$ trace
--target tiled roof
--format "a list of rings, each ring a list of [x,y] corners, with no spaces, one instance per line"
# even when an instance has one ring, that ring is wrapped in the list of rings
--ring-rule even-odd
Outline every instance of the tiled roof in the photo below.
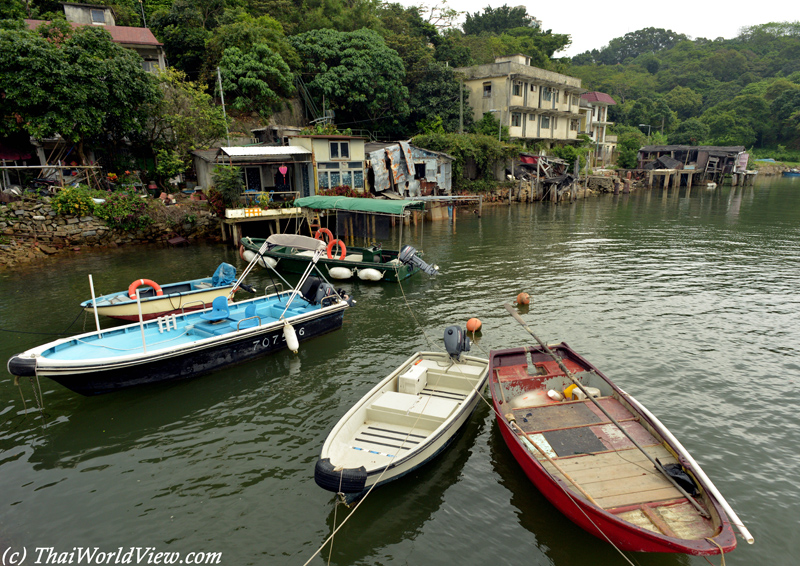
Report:
[[[581,94],[581,98],[589,102],[596,102],[605,103],[611,105],[615,105],[616,103],[613,98],[609,95],[603,92],[594,91]]]
[[[161,46],[164,45],[157,40],[149,28],[144,28],[121,26],[99,26],[109,32],[113,41],[117,43],[141,45]],[[43,24],[49,23],[41,20],[34,20],[26,19],[25,21],[29,29],[33,30]],[[69,22],[73,28],[77,28],[83,25],[75,22]]]

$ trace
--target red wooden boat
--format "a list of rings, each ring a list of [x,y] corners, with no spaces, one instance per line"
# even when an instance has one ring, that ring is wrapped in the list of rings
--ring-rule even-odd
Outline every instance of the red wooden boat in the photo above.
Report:
[[[554,506],[580,527],[624,551],[685,553],[695,555],[711,555],[730,552],[737,546],[733,523],[750,544],[753,538],[692,457],[657,418],[565,343],[549,347],[526,328],[540,345],[491,351],[489,380],[496,417],[504,440],[530,480]],[[511,314],[524,324],[519,316],[509,307]]]

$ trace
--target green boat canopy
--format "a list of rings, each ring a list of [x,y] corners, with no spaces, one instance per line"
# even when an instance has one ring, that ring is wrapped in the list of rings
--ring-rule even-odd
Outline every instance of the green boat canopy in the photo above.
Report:
[[[424,201],[395,200],[368,198],[362,198],[331,196],[311,196],[297,199],[293,202],[295,206],[317,210],[341,210],[354,212],[399,215],[404,215],[406,210],[424,210]]]

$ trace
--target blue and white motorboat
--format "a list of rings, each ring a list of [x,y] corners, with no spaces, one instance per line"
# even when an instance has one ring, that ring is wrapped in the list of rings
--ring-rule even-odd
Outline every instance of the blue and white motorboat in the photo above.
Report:
[[[310,275],[316,262],[312,261],[295,288],[229,304],[228,297],[217,297],[209,310],[167,315],[156,319],[87,333],[54,341],[12,356],[6,365],[12,375],[26,377],[47,377],[82,395],[95,395],[135,386],[200,376],[225,367],[257,358],[285,348],[297,351],[300,342],[340,328],[343,322],[343,313],[351,303],[350,299],[324,280]],[[307,248],[318,256],[326,251],[324,242],[303,236],[273,235],[270,240],[273,244]],[[252,262],[234,285],[238,285],[253,267]]]

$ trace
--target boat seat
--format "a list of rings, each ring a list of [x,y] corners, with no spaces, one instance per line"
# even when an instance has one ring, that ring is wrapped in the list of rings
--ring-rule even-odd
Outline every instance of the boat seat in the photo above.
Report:
[[[256,314],[256,304],[249,304],[245,310],[243,319],[234,321],[229,326],[234,329],[243,329],[255,327],[260,325],[260,318]]]
[[[348,254],[344,259],[345,261],[354,262],[363,262],[363,254]]]
[[[199,315],[201,319],[211,321],[219,321],[228,318],[230,314],[227,297],[223,296],[219,296],[214,299],[212,303],[212,310],[208,312]]]
[[[206,289],[211,288],[214,286],[209,282],[198,282],[195,284],[195,288],[200,289]]]

